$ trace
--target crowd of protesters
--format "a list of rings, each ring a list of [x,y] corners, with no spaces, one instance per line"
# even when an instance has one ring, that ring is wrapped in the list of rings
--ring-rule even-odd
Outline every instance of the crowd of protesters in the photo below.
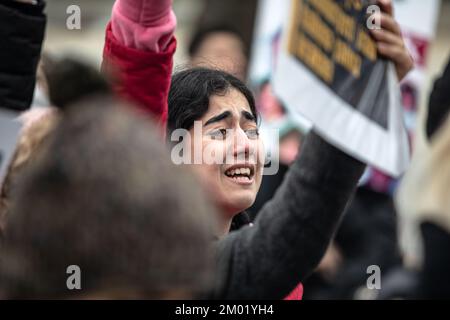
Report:
[[[0,107],[20,111],[23,128],[6,176],[1,183],[0,222],[0,298],[163,299],[209,298],[216,299],[302,299],[303,295],[317,298],[352,297],[362,281],[363,268],[375,261],[387,267],[401,264],[396,245],[395,219],[392,202],[357,187],[366,165],[323,140],[313,129],[308,133],[290,127],[283,138],[283,169],[270,184],[263,182],[263,139],[259,132],[261,95],[274,101],[265,111],[270,114],[283,113],[283,106],[277,104],[266,82],[257,98],[245,83],[248,55],[240,31],[226,26],[216,26],[197,31],[190,47],[190,67],[173,74],[173,58],[177,45],[175,36],[176,20],[171,0],[116,0],[107,28],[101,73],[71,58],[41,58],[41,51],[46,22],[44,1],[8,0],[0,4],[0,36],[3,42],[0,52]],[[449,69],[436,84],[431,96],[428,129],[431,144],[430,157],[417,175],[428,188],[416,199],[418,215],[422,216],[425,247],[425,265],[407,294],[413,297],[450,297],[448,289],[442,287],[442,281],[448,284],[448,275],[443,274],[450,263],[448,256],[450,213],[448,150],[450,146],[447,113],[449,108]],[[378,0],[381,8],[381,29],[373,33],[380,54],[394,63],[400,82],[414,64],[405,46],[389,0]],[[170,157],[174,142],[194,151],[196,144],[224,157],[212,164],[205,160],[176,166]],[[27,111],[32,101],[39,61],[42,67],[42,87],[51,107]],[[66,269],[74,264],[82,270],[82,290],[68,290]],[[327,289],[313,281],[330,275],[340,280]],[[174,134],[180,129],[186,134],[173,141]],[[227,163],[225,155],[231,155],[235,163]],[[308,293],[308,282],[317,294]],[[372,210],[380,202],[386,205]]]

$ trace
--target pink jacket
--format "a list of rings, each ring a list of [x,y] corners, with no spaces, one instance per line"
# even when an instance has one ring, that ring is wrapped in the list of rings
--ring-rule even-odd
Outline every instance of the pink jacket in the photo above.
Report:
[[[127,47],[131,48],[159,53],[165,51],[170,43],[176,26],[176,18],[172,8],[172,0],[125,0],[118,0],[114,5],[111,22],[112,32],[117,41]]]

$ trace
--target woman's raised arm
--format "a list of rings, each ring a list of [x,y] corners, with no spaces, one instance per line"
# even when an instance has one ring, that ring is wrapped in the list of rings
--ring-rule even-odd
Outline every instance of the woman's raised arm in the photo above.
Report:
[[[103,70],[114,77],[115,81],[114,88],[117,94],[125,99],[134,103],[146,114],[150,115],[165,128],[167,119],[167,99],[170,86],[173,63],[173,56],[176,49],[176,40],[173,34],[176,24],[176,19],[172,9],[172,0],[117,0],[113,8],[111,22],[107,25],[104,53]]]
[[[267,203],[259,213],[254,225],[231,233],[217,243],[219,265],[224,278],[224,283],[215,285],[218,290],[214,293],[214,298],[237,299],[282,299],[310,274],[318,264],[338,226],[342,213],[355,190],[358,181],[364,170],[365,165],[335,148],[314,133],[311,133],[306,140],[300,156],[291,167],[283,183],[272,200]]]

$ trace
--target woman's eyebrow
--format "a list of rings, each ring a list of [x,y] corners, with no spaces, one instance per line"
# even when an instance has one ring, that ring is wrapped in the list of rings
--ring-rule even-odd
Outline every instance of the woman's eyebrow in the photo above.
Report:
[[[213,117],[207,121],[204,125],[204,127],[209,125],[213,123],[219,122],[223,120],[232,116],[231,112],[230,111],[226,111],[222,113],[214,117]]]
[[[243,117],[247,120],[252,121],[256,123],[257,123],[257,120],[255,116],[249,112],[247,111],[242,111],[242,113],[241,113]]]

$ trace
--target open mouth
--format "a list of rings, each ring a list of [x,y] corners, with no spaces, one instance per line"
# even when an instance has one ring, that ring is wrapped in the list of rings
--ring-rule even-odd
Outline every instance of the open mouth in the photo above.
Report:
[[[237,165],[230,168],[225,171],[225,175],[229,178],[235,182],[239,184],[251,184],[253,181],[254,173],[254,169],[252,166],[244,165],[238,166],[240,165]]]

